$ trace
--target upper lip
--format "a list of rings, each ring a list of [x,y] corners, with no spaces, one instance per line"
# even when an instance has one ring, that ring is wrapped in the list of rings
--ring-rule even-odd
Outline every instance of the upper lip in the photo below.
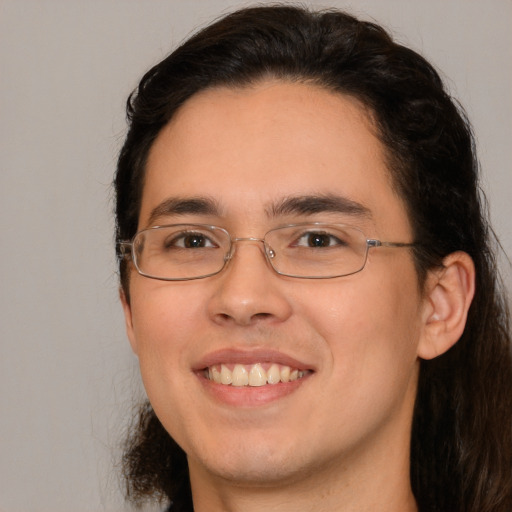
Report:
[[[237,364],[249,365],[266,362],[278,364],[291,367],[301,371],[314,370],[312,366],[308,364],[282,352],[271,349],[240,349],[229,348],[218,350],[210,353],[201,358],[194,366],[194,371],[200,371],[212,366],[222,364]]]

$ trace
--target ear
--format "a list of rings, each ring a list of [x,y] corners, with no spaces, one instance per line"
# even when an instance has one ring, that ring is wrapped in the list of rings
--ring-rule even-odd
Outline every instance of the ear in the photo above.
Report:
[[[474,295],[475,283],[475,272],[473,260],[467,253],[459,251],[447,256],[443,261],[442,269],[435,269],[430,272],[427,278],[425,290],[425,300],[422,336],[418,348],[419,357],[425,359],[432,359],[448,351],[459,339],[463,333],[469,308]]]
[[[122,305],[125,318],[125,323],[127,335],[129,339],[132,349],[135,354],[138,354],[138,348],[134,331],[131,306],[129,300],[126,295],[122,287],[119,290],[120,300]]]

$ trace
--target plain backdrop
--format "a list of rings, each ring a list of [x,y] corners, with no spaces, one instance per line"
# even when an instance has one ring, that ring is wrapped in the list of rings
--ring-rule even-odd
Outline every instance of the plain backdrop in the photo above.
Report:
[[[32,0],[0,0],[0,294],[0,511],[5,512],[119,512],[131,509],[122,501],[117,469],[122,432],[131,416],[134,398],[141,395],[136,363],[127,343],[117,293],[117,280],[113,249],[112,192],[110,185],[116,159],[125,131],[124,102],[145,71],[192,31],[242,3],[232,0]],[[384,24],[401,41],[418,50],[437,65],[452,92],[464,104],[474,125],[483,172],[483,185],[487,193],[496,230],[509,257],[512,253],[512,68],[512,0],[349,0],[308,3],[319,7],[336,6]]]

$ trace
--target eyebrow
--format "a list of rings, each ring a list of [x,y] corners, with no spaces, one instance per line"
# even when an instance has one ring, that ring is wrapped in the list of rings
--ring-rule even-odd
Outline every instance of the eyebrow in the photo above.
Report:
[[[280,201],[271,205],[267,210],[267,214],[271,217],[275,217],[293,214],[304,215],[310,215],[320,213],[338,213],[347,214],[352,216],[371,219],[371,212],[368,208],[359,203],[345,197],[331,194],[322,194],[320,195],[311,195],[287,197]]]
[[[352,216],[371,219],[371,210],[359,203],[345,197],[331,194],[296,196],[287,197],[271,204],[265,210],[269,219],[287,215],[311,215],[319,213],[340,213]],[[212,198],[204,196],[197,197],[172,197],[164,200],[151,211],[148,221],[148,225],[153,225],[160,217],[187,215],[221,216],[221,209],[217,201]]]
[[[156,220],[162,217],[176,215],[199,215],[220,216],[220,208],[218,204],[214,199],[207,197],[188,197],[184,198],[176,197],[172,197],[163,201],[154,208],[151,212],[148,221],[148,225],[152,225]]]

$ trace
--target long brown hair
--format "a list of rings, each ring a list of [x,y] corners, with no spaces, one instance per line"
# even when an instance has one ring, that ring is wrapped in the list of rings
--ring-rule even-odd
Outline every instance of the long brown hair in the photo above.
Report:
[[[479,183],[478,168],[470,126],[460,106],[448,95],[435,69],[419,54],[394,42],[383,28],[338,11],[313,12],[292,6],[269,6],[245,9],[230,14],[196,34],[146,74],[128,101],[129,132],[119,158],[115,180],[117,239],[131,239],[137,228],[146,158],[153,141],[181,105],[200,90],[221,85],[238,88],[266,77],[315,83],[332,91],[357,97],[373,115],[381,141],[386,149],[394,185],[406,203],[415,236],[421,243],[414,251],[420,284],[430,268],[440,265],[445,256],[460,249],[472,256],[476,269],[476,293],[462,337],[449,352],[431,361],[422,361],[411,437],[411,482],[420,512],[510,512],[512,508],[512,368],[510,319],[495,259],[495,239],[488,223]],[[124,460],[128,494],[134,501],[157,495],[174,502],[174,510],[192,510],[186,456],[163,428],[149,405],[144,406],[127,446]],[[129,287],[126,260],[120,256],[121,283],[129,298]]]

